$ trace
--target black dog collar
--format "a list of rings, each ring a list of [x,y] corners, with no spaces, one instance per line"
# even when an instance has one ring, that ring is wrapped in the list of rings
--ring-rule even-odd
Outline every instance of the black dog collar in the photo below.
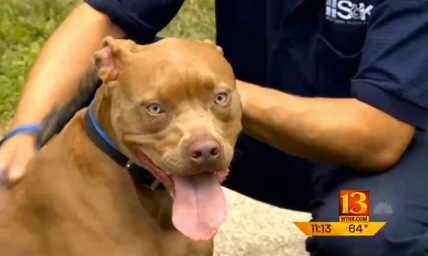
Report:
[[[128,170],[131,175],[136,183],[145,185],[147,187],[153,190],[157,188],[164,188],[161,182],[147,170],[133,163],[124,155],[123,155],[113,143],[98,123],[95,118],[92,112],[93,101],[85,114],[84,119],[84,124],[88,135],[97,147],[101,150],[118,164]]]

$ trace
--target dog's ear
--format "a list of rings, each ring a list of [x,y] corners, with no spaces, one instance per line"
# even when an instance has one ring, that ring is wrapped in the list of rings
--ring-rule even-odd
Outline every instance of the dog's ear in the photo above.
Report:
[[[121,41],[108,36],[109,37],[104,38],[102,42],[101,49],[95,52],[93,61],[99,77],[105,83],[112,81],[117,79],[121,65],[121,60],[123,53],[121,47],[120,48]]]

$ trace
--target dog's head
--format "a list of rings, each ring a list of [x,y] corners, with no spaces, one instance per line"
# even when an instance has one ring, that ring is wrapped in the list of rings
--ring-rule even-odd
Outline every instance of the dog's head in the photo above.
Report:
[[[187,194],[190,187],[205,186],[212,190],[213,178],[218,183],[224,180],[233,157],[234,147],[241,128],[241,103],[235,84],[235,78],[231,67],[224,57],[220,48],[211,43],[173,39],[165,39],[153,44],[141,46],[127,40],[116,40],[109,37],[104,39],[102,47],[95,55],[95,65],[104,84],[106,97],[110,97],[112,126],[120,148],[131,159],[149,169],[171,192],[176,194],[176,201],[181,200],[181,194]],[[199,233],[191,238],[204,239],[209,235]]]

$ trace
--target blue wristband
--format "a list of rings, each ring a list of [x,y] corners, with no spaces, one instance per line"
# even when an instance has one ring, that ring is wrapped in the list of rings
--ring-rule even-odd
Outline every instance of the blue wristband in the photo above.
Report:
[[[4,136],[3,139],[0,140],[0,146],[7,140],[13,136],[18,134],[31,133],[36,133],[42,130],[43,126],[40,124],[30,124],[26,125],[22,125],[16,128],[9,133]]]

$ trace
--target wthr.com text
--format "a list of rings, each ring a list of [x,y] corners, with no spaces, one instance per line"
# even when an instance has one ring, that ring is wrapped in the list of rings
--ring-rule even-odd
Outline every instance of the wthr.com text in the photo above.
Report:
[[[369,222],[369,216],[340,216],[340,222]]]

